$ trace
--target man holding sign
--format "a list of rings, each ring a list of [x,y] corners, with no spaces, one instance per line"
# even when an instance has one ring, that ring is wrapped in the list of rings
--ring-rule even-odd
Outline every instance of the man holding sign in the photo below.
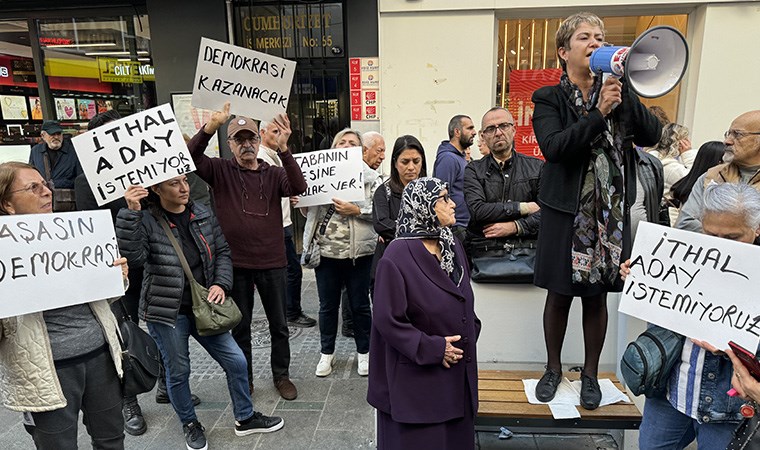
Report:
[[[739,410],[742,402],[725,394],[731,387],[732,366],[730,361],[710,343],[686,339],[681,354],[681,359],[670,372],[667,398],[650,398],[646,400],[640,432],[639,448],[643,450],[660,449],[682,449],[696,438],[700,449],[726,448],[741,417]],[[760,194],[748,185],[727,183],[707,187],[704,197],[704,207],[701,219],[705,234],[744,243],[751,244],[760,233]],[[680,242],[688,251],[686,259],[703,263],[701,268],[688,274],[692,264],[680,264],[677,270],[682,281],[676,284],[688,285],[709,274],[699,272],[708,270],[716,249],[710,249],[705,252],[674,238],[667,238],[651,252],[640,252],[638,245],[648,236],[638,236],[634,254],[641,254],[621,265],[621,275],[625,278],[632,274],[637,277],[637,286],[655,281],[651,263],[641,263],[643,258],[650,258],[672,243]],[[742,311],[716,323],[712,319],[713,311],[723,306],[716,306],[706,317],[701,326],[707,334],[707,327],[725,327],[723,333],[735,333],[734,328],[751,329],[751,334],[757,337],[760,332],[754,312],[746,311],[750,318],[741,319]],[[725,275],[740,277],[740,271],[730,272],[732,266],[729,258],[720,270]],[[655,308],[664,307],[668,302],[659,295],[653,303]],[[636,301],[623,295],[620,310],[626,312],[625,302],[631,303]],[[685,313],[707,310],[693,301],[695,308],[686,308]],[[712,306],[722,300],[714,297],[701,299]],[[679,255],[677,247],[664,249],[671,255]],[[654,320],[663,317],[667,311],[661,311],[650,319]],[[631,283],[627,283],[623,293],[629,293]],[[679,321],[679,326],[683,326],[685,319]]]
[[[281,198],[300,195],[307,187],[304,177],[286,144],[291,133],[289,118],[281,114],[271,122],[280,133],[277,141],[282,167],[272,166],[258,158],[260,137],[256,123],[250,118],[239,116],[230,119],[230,104],[226,103],[222,111],[213,112],[210,121],[193,137],[188,146],[200,177],[213,188],[217,216],[223,232],[231,248],[233,265],[233,285],[231,294],[243,314],[243,319],[233,331],[233,336],[245,355],[248,367],[248,376],[252,377],[252,353],[251,332],[254,286],[257,288],[268,320],[271,337],[271,364],[275,385],[284,399],[294,400],[298,392],[289,378],[290,348],[285,309],[286,273],[287,260],[285,254]],[[205,156],[204,151],[210,139],[229,119],[227,139],[234,157],[230,160]],[[251,381],[249,390],[254,391]]]

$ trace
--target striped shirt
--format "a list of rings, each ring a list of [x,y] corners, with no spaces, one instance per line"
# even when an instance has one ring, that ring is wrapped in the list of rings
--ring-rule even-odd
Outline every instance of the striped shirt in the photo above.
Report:
[[[667,397],[672,406],[678,411],[688,416],[701,422],[698,409],[699,408],[702,374],[704,366],[706,351],[702,348],[694,344],[689,339],[685,339],[681,356],[681,360],[676,366],[671,373],[668,389]]]

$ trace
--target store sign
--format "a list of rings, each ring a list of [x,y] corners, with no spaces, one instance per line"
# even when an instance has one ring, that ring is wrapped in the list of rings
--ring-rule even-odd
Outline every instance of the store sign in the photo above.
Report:
[[[380,74],[380,66],[378,57],[372,58],[349,58],[351,114],[351,120],[372,121],[376,121],[380,120],[379,114],[380,108],[380,92],[379,88]]]
[[[309,57],[344,57],[342,3],[331,3],[319,5],[247,6],[236,8],[236,18],[241,25],[241,35],[237,41],[247,48],[288,58]]]
[[[39,41],[42,46],[61,45],[70,45],[74,44],[74,40],[66,38],[42,37],[40,36]]]
[[[533,92],[541,87],[555,85],[559,82],[563,69],[540,69],[538,70],[511,70],[509,81],[509,98],[508,109],[515,121],[515,147],[517,151],[526,155],[543,159],[532,125],[532,120],[534,105],[531,99]]]
[[[154,70],[153,66],[149,64],[143,64],[137,61],[121,61],[115,58],[109,58],[97,57],[100,82],[119,83],[129,83],[140,84],[144,81],[155,81]]]

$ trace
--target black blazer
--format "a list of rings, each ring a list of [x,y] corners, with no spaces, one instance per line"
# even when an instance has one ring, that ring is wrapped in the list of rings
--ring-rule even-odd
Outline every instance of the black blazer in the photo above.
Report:
[[[578,209],[583,175],[590,159],[592,143],[607,129],[606,122],[599,109],[591,110],[587,116],[579,117],[571,105],[569,100],[559,85],[540,88],[533,93],[532,100],[535,105],[533,117],[533,128],[540,147],[546,160],[541,176],[539,195],[539,204],[567,213],[576,214]],[[661,134],[661,125],[633,93],[629,92],[628,97],[618,108],[623,110],[612,114],[625,114],[629,118],[627,122],[635,144],[644,147],[653,146],[659,141]],[[633,159],[635,148],[630,148],[625,154],[626,205],[631,205],[635,199],[635,163]]]

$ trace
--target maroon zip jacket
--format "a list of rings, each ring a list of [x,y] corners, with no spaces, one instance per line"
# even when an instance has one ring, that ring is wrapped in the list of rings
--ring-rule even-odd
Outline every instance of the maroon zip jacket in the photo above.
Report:
[[[279,156],[283,163],[283,168],[272,166],[260,159],[258,169],[252,170],[241,167],[235,159],[209,158],[204,152],[212,135],[207,134],[202,128],[187,145],[197,169],[197,173],[213,190],[215,209],[218,221],[231,249],[233,266],[238,268],[257,269],[268,269],[281,268],[287,266],[282,222],[281,198],[299,195],[306,190],[307,185],[300,168],[289,151],[281,152]]]

